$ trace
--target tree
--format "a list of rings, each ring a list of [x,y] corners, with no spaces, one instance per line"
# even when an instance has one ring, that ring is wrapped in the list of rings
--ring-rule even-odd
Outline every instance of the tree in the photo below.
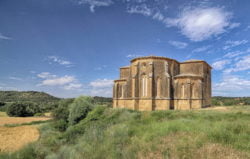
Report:
[[[69,118],[68,120],[70,125],[73,125],[77,123],[81,120],[85,118],[87,116],[88,112],[92,110],[94,106],[94,99],[92,97],[84,96],[80,96],[74,100],[72,104],[70,104],[69,111]]]
[[[10,103],[7,107],[7,113],[9,116],[22,117],[32,116],[37,113],[40,113],[41,111],[38,105],[34,103],[30,102],[16,102],[14,103]]]

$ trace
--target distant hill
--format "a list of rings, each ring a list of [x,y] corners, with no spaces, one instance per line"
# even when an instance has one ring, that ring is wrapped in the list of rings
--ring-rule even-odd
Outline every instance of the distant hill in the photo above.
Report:
[[[0,102],[9,102],[26,101],[31,102],[42,103],[55,102],[60,100],[60,98],[58,98],[43,92],[31,91],[0,91]]]
[[[219,96],[215,96],[213,97],[212,98],[212,105],[218,106],[221,105],[229,106],[232,105],[250,105],[250,97],[225,97]]]

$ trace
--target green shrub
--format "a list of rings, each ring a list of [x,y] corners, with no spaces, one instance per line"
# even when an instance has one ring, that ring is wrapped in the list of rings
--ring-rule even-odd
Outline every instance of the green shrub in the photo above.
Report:
[[[75,99],[71,105],[70,103],[69,112],[69,116],[68,120],[70,125],[73,125],[77,123],[81,120],[85,118],[87,116],[88,112],[92,110],[94,106],[93,102],[93,98],[92,97],[82,96]]]
[[[61,100],[59,103],[59,106],[55,109],[53,110],[52,115],[53,116],[55,120],[63,120],[67,121],[69,116],[69,106],[73,101],[73,99],[63,99],[65,100]]]
[[[66,130],[68,126],[68,122],[62,119],[61,120],[57,120],[53,122],[52,126],[56,129],[62,132]]]
[[[45,114],[43,113],[36,113],[34,116],[38,117],[45,116]]]
[[[38,105],[34,103],[30,102],[19,102],[15,103],[12,103],[8,105],[7,110],[7,114],[10,116],[21,117],[32,116],[37,113],[40,113],[41,111]]]
[[[5,106],[6,103],[4,102],[0,102],[0,107]]]

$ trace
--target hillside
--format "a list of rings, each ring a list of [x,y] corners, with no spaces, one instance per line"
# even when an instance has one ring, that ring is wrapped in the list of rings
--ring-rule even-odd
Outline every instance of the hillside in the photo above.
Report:
[[[221,105],[225,106],[238,105],[250,105],[250,97],[225,97],[219,96],[216,96],[212,97],[212,105],[215,106],[223,106]]]
[[[53,102],[58,101],[61,99],[43,92],[31,91],[0,91],[0,101],[3,102],[15,102],[20,101],[42,103]]]
[[[249,107],[245,106],[231,107],[226,111],[215,111],[205,109],[198,111],[166,111],[144,112],[133,111],[124,109],[113,109],[101,106],[98,106],[89,112],[87,116],[74,125],[68,125],[65,127],[67,116],[46,124],[40,128],[41,135],[40,140],[23,148],[19,151],[12,153],[0,154],[0,158],[19,159],[43,159],[47,158],[60,159],[77,159],[81,158],[96,159],[161,159],[165,158],[172,159],[199,159],[203,158],[212,159],[245,159],[250,157],[249,142],[249,133],[250,129],[249,125],[250,115]],[[63,108],[65,109],[68,102],[66,102]]]

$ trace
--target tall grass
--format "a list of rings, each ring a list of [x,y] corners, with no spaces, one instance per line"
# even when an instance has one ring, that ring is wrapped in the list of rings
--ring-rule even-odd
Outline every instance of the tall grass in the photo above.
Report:
[[[41,128],[41,139],[37,142],[29,146],[18,152],[11,154],[0,155],[0,158],[7,157],[15,159],[24,157],[28,158],[49,159],[79,159],[83,158],[94,159],[104,159],[117,158],[121,159],[146,158],[225,158],[250,158],[250,112],[227,112],[205,111],[167,111],[141,112],[122,109],[112,109],[104,107],[97,107],[89,113],[85,119],[81,120],[78,124],[68,127],[66,131],[61,132],[54,128],[51,122]]]

